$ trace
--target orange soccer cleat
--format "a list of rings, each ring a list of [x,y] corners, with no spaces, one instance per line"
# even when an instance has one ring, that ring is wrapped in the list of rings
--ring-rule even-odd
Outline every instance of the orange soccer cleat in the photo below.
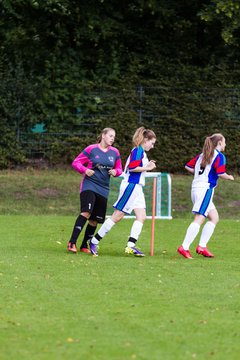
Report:
[[[91,251],[87,248],[80,248],[80,252],[87,253],[91,253]]]
[[[70,242],[68,244],[67,250],[68,248],[68,251],[73,253],[77,253],[77,251],[76,244],[74,244]]]

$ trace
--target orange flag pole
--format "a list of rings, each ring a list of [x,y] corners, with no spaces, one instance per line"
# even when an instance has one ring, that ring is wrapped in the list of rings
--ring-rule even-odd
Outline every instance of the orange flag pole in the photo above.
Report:
[[[153,179],[153,183],[152,200],[152,217],[151,230],[151,234],[150,251],[150,256],[153,256],[154,254],[154,245],[155,227],[155,223],[156,205],[156,177],[154,177]]]

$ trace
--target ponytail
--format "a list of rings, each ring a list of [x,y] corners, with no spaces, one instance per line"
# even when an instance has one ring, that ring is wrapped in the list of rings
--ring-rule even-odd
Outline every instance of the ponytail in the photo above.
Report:
[[[201,163],[201,167],[204,168],[209,164],[210,164],[214,154],[214,150],[218,144],[218,142],[223,140],[223,135],[219,133],[217,133],[210,136],[206,137],[203,148],[202,152],[203,154]]]
[[[150,140],[154,138],[156,139],[156,135],[155,134],[152,130],[148,129],[146,129],[142,126],[143,127],[139,127],[135,132],[132,139],[133,145],[133,146],[137,147],[142,144],[145,139]]]

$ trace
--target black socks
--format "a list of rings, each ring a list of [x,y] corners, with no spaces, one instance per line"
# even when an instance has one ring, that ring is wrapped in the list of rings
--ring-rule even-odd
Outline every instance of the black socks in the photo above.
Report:
[[[88,219],[81,215],[80,214],[76,220],[72,233],[70,240],[71,243],[76,244],[78,237],[82,230],[87,220]]]
[[[88,224],[86,229],[85,231],[84,238],[83,240],[80,248],[87,248],[88,246],[88,241],[91,240],[94,234],[97,227],[98,226],[93,226],[89,224]]]

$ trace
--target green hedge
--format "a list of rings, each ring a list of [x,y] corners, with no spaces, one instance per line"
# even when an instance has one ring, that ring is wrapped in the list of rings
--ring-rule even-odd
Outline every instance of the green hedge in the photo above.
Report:
[[[70,163],[75,156],[87,145],[96,141],[97,134],[106,126],[115,128],[117,132],[116,145],[121,152],[124,162],[132,146],[131,142],[132,136],[136,128],[143,125],[154,130],[157,135],[157,142],[155,148],[148,156],[157,160],[157,170],[167,172],[183,172],[185,162],[192,156],[201,151],[205,136],[209,135],[215,132],[221,132],[225,135],[227,142],[226,154],[228,159],[228,166],[231,171],[238,172],[240,167],[239,153],[240,117],[238,107],[240,100],[239,88],[226,83],[217,86],[215,82],[199,81],[200,76],[196,75],[193,68],[193,80],[190,87],[188,77],[191,70],[187,69],[182,75],[182,81],[176,81],[176,74],[170,79],[163,78],[159,80],[151,81],[142,80],[140,85],[136,85],[135,78],[130,77],[108,85],[101,85],[88,81],[76,82],[62,81],[59,85],[44,81],[36,87],[36,92],[30,91],[30,79],[20,91],[26,95],[19,98],[17,91],[13,92],[6,84],[0,98],[0,109],[2,113],[1,123],[5,134],[0,143],[0,169],[26,162],[26,158],[41,157],[49,161],[49,165]],[[44,124],[45,131],[41,133],[33,133],[33,126],[39,123]],[[16,122],[16,113],[20,118]]]

